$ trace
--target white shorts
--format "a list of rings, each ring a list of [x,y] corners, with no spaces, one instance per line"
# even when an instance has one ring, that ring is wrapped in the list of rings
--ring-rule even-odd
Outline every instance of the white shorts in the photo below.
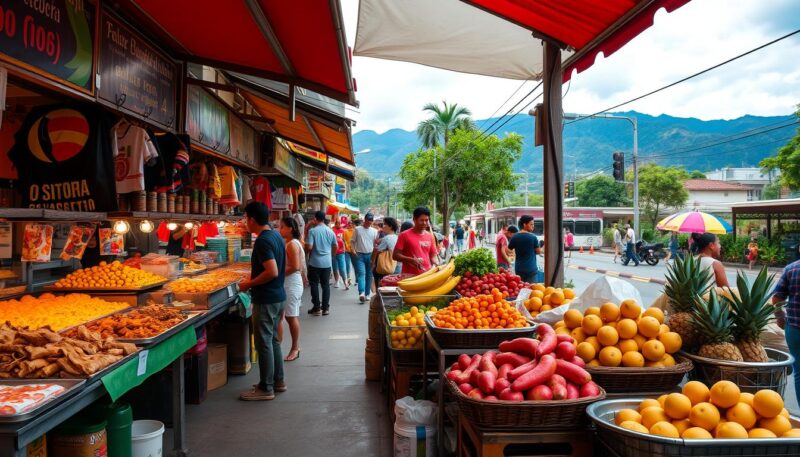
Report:
[[[284,314],[288,317],[299,317],[300,313],[302,297],[304,288],[301,275],[298,271],[285,278],[285,290],[287,298]]]

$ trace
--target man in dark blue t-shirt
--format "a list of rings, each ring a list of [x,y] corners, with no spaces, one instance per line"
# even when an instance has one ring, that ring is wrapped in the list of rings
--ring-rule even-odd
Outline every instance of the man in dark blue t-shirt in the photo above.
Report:
[[[256,335],[255,342],[258,355],[260,382],[250,390],[241,393],[240,400],[271,400],[275,398],[274,392],[284,392],[287,388],[284,379],[283,360],[280,343],[277,337],[280,318],[285,305],[286,297],[284,286],[285,266],[285,245],[282,237],[269,226],[269,209],[262,202],[251,202],[245,208],[247,225],[249,232],[257,235],[251,257],[251,279],[240,283],[240,290],[250,291],[253,305]]]
[[[459,253],[464,251],[464,245],[465,231],[462,225],[458,225],[455,230],[456,252]]]
[[[534,283],[538,269],[536,256],[540,251],[539,240],[533,233],[534,226],[533,217],[528,215],[520,216],[519,224],[520,232],[513,235],[508,245],[508,249],[514,251],[516,257],[515,266],[515,273],[520,276],[523,281],[530,283]]]

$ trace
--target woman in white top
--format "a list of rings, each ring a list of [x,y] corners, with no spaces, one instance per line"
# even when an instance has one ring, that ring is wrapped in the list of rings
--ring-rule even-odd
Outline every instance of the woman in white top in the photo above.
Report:
[[[716,235],[709,233],[705,233],[701,234],[693,233],[692,236],[697,254],[700,260],[700,264],[702,268],[711,268],[715,278],[716,287],[729,287],[727,276],[723,265],[718,259],[721,253],[721,245]]]
[[[299,341],[300,335],[300,326],[299,315],[304,287],[308,282],[306,275],[306,267],[303,246],[300,241],[301,233],[296,221],[291,217],[286,217],[281,220],[279,230],[286,244],[286,259],[284,288],[286,292],[286,303],[284,315],[289,327],[292,340],[291,349],[284,360],[288,362],[296,360],[300,355]]]
[[[380,252],[389,251],[389,257],[390,259],[397,242],[398,237],[397,232],[399,228],[397,220],[391,217],[386,217],[383,221],[383,225],[382,230],[384,234],[374,251],[372,257],[372,266],[374,282],[376,290],[380,286],[380,282],[387,273],[379,273],[377,270],[377,263]],[[398,273],[399,263],[397,263],[393,273]]]

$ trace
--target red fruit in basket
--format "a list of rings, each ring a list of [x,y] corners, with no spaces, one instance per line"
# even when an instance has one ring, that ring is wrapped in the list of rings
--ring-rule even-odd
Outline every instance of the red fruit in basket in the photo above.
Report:
[[[484,401],[498,401],[498,398],[494,395],[488,395],[483,398]]]
[[[524,374],[531,370],[537,365],[538,361],[532,359],[532,361],[515,368],[508,373],[507,379],[512,382]]]
[[[542,335],[540,344],[537,349],[537,357],[541,358],[543,355],[550,354],[554,351],[557,345],[557,335],[554,333],[547,333]]]
[[[490,361],[494,364],[496,360],[496,357],[498,352],[495,350],[490,350],[483,354],[483,359],[487,359]]]
[[[460,391],[466,395],[475,388],[471,384],[467,383],[460,383],[458,387]]]
[[[517,402],[525,400],[525,398],[522,392],[518,392],[514,391],[508,388],[501,392],[499,399],[507,401],[513,401]]]
[[[536,367],[516,379],[512,384],[511,388],[516,391],[522,392],[544,383],[552,377],[556,370],[556,361],[554,357],[550,355],[543,355]]]
[[[477,354],[472,357],[472,358],[468,367],[465,369],[457,380],[457,382],[461,383],[470,382],[471,376],[473,372],[477,370],[481,359],[481,355]]]
[[[556,372],[568,380],[582,386],[591,381],[591,376],[585,369],[565,360],[559,360],[561,359],[555,361],[557,367]]]
[[[567,389],[565,385],[555,384],[557,385],[550,386],[554,400],[562,400],[567,399],[568,394]]]
[[[580,391],[580,398],[589,397],[594,397],[599,396],[601,392],[599,386],[595,383],[593,381],[589,381],[589,382],[581,386]]]
[[[487,394],[493,393],[495,388],[495,384],[497,379],[495,374],[489,371],[485,371],[480,373],[478,377],[477,384],[481,391]]]
[[[509,388],[511,384],[511,382],[506,379],[502,378],[498,378],[495,383],[495,388],[494,390],[495,394],[499,396],[502,392],[503,391]]]
[[[498,374],[498,369],[490,358],[484,355],[479,366],[479,370],[482,372],[491,372],[496,378]]]
[[[454,362],[450,367],[451,371],[454,370],[460,370],[462,369],[459,363],[458,362]]]
[[[574,343],[574,339],[569,335],[567,335],[557,334],[557,339],[558,343],[565,342]]]
[[[566,399],[576,399],[580,397],[580,391],[578,386],[572,383],[568,382],[566,386],[567,394]]]
[[[470,391],[467,395],[469,397],[475,399],[482,400],[483,398],[483,394],[479,388],[474,388],[474,389]]]
[[[469,383],[476,386],[478,385],[478,378],[481,372],[479,369],[474,369],[470,374]]]
[[[570,342],[560,342],[556,347],[556,354],[558,358],[570,361],[576,356],[576,349],[574,344],[571,340]]]
[[[586,364],[584,360],[577,356],[575,356],[571,361],[573,364],[578,366],[582,368],[585,368]]]
[[[513,365],[509,363],[504,363],[506,364],[498,365],[498,378],[507,378],[508,373],[515,368],[514,367]]]
[[[531,338],[523,337],[508,341],[500,342],[499,349],[504,352],[512,352],[535,358],[538,346],[541,345],[539,341]]]
[[[458,362],[459,367],[462,371],[466,369],[470,364],[472,359],[469,355],[465,354],[461,354],[458,358]]]
[[[461,374],[461,370],[453,370],[451,369],[447,374],[447,378],[452,381],[456,381]]]
[[[465,272],[464,276],[467,278],[471,278],[473,275],[474,274],[470,271],[466,271],[468,272]]]
[[[539,385],[529,390],[527,397],[528,400],[553,400],[553,392],[548,386],[544,385]]]
[[[531,361],[531,358],[526,356],[511,352],[503,352],[498,354],[496,358],[496,365],[502,365],[507,363],[517,367],[521,365]]]
[[[556,374],[554,374],[546,384],[552,388],[555,385],[560,385],[565,386],[567,385],[567,381],[563,376]]]

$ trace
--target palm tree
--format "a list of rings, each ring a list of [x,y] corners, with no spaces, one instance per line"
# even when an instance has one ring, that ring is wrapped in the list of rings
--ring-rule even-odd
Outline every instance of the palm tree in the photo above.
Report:
[[[456,129],[471,130],[476,128],[471,118],[471,112],[468,108],[460,106],[456,103],[450,104],[443,100],[443,108],[433,103],[428,103],[423,107],[423,111],[431,113],[432,117],[420,122],[417,128],[417,135],[424,148],[433,148],[441,144],[446,147],[450,136]]]

